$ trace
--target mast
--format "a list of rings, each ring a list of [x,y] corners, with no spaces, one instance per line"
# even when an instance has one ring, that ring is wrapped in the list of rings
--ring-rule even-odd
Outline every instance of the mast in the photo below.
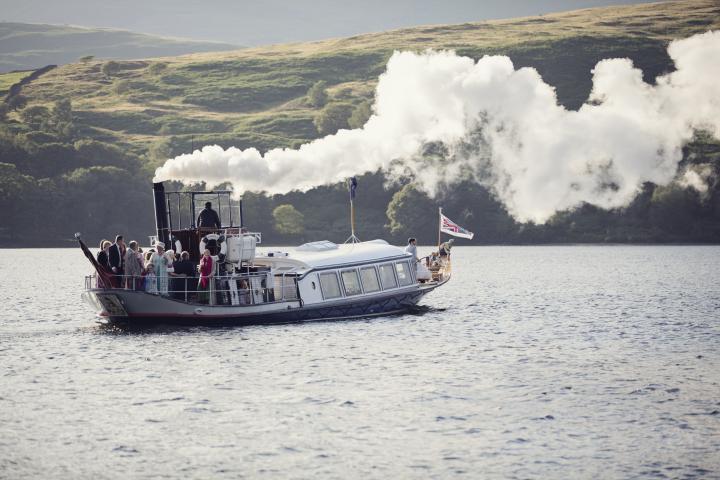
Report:
[[[355,238],[355,220],[354,205],[354,201],[351,197],[350,204],[351,224],[351,237]]]
[[[355,189],[357,186],[357,181],[355,177],[352,177],[349,181],[350,205],[350,214],[351,232],[351,236],[343,243],[359,243],[360,241],[355,234],[355,220],[354,205]]]

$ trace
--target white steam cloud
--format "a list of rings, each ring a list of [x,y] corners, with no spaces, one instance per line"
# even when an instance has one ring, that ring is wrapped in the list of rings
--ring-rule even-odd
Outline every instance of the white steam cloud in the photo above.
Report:
[[[694,189],[701,194],[707,194],[709,189],[709,183],[713,182],[714,178],[712,165],[708,164],[702,164],[698,165],[693,165],[688,167],[683,174],[679,176],[677,182],[681,187]]]
[[[593,71],[593,87],[588,101],[577,111],[570,111],[559,105],[554,88],[546,84],[534,68],[515,69],[508,56],[486,56],[476,62],[448,51],[423,53],[397,52],[389,60],[386,71],[379,79],[372,116],[362,129],[346,130],[306,144],[297,149],[272,149],[263,155],[257,150],[211,146],[171,159],[156,171],[155,181],[178,180],[187,183],[207,182],[211,186],[230,181],[236,191],[265,191],[277,194],[341,181],[350,176],[381,169],[393,174],[411,174],[420,187],[432,195],[441,186],[470,178],[488,187],[518,221],[544,222],[557,211],[571,209],[585,202],[604,208],[624,207],[633,199],[645,181],[665,186],[676,178],[682,146],[692,139],[695,129],[704,129],[720,139],[720,32],[711,32],[672,42],[668,49],[677,71],[657,78],[655,86],[643,82],[642,73],[627,59],[602,60]]]

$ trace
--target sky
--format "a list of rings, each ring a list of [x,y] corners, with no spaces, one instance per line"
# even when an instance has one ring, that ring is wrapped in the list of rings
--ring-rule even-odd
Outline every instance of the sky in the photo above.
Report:
[[[650,2],[646,0],[365,0],[349,2],[338,0],[118,0],[0,0],[0,21],[59,24],[115,28],[166,36],[225,42],[246,46],[317,40],[426,24],[458,23],[525,16],[600,6]]]

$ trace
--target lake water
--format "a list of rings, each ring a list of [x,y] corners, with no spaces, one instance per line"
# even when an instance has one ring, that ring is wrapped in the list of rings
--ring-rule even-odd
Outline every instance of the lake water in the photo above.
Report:
[[[0,257],[0,478],[332,478],[720,478],[720,246],[556,246],[548,247],[459,247],[453,250],[454,276],[450,283],[422,299],[429,312],[354,321],[216,329],[168,329],[134,334],[98,327],[89,308],[81,304],[82,277],[90,268],[79,249],[2,250]]]

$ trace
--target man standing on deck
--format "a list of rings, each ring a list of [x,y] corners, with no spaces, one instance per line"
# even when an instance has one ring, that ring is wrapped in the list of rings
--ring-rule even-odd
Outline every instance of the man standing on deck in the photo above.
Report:
[[[126,250],[126,247],[124,243],[124,239],[122,235],[117,235],[113,244],[109,247],[108,254],[108,262],[114,275],[120,276],[124,275],[124,258]],[[122,280],[120,277],[119,284],[122,285]]]
[[[405,247],[405,252],[412,254],[414,261],[414,265],[417,271],[417,253],[416,238],[412,237],[411,237],[409,238],[408,239],[408,244],[406,248]]]
[[[221,224],[220,219],[218,213],[212,209],[212,203],[208,201],[205,203],[205,207],[198,216],[197,223],[199,229],[209,230],[212,229],[221,229]]]

